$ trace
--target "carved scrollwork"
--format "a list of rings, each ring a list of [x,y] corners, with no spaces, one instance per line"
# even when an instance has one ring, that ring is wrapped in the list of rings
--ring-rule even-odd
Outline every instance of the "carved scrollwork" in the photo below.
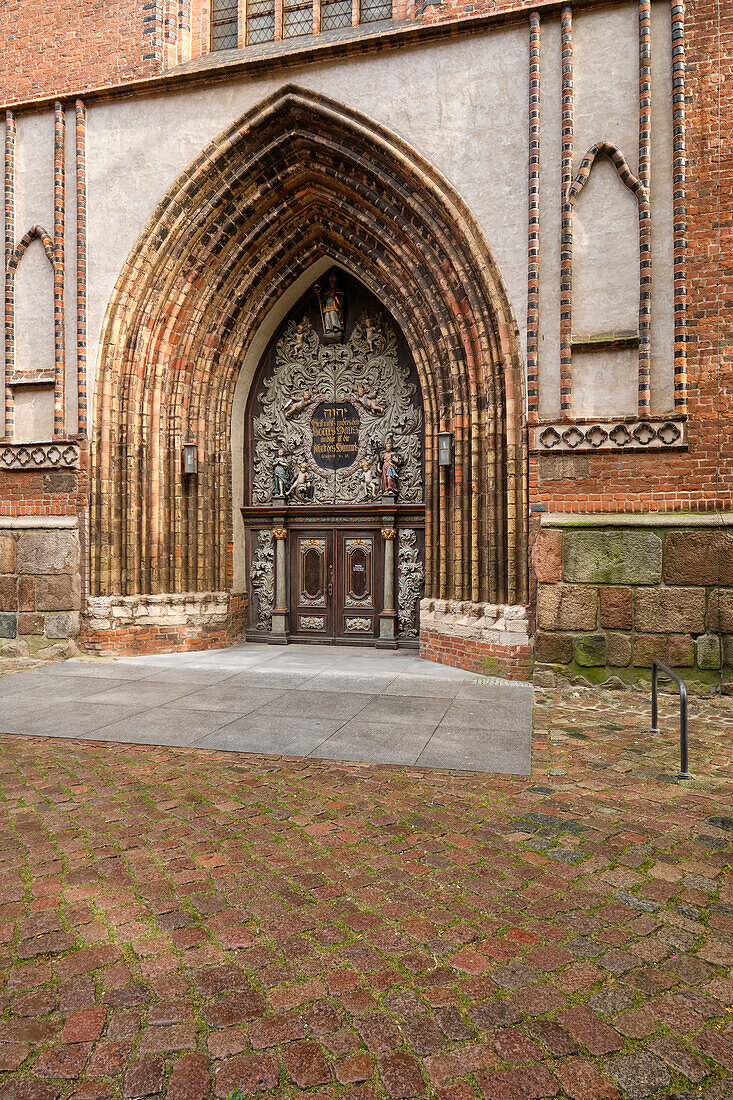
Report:
[[[372,628],[371,620],[367,618],[356,617],[354,618],[345,618],[345,625],[347,632],[371,632]]]
[[[272,614],[274,602],[274,561],[273,532],[269,530],[263,530],[258,533],[256,547],[252,557],[250,572],[250,579],[252,588],[256,597],[256,605],[257,617],[256,628],[262,630],[270,630],[272,625]]]
[[[292,477],[306,465],[309,493],[289,492],[288,504],[350,504],[365,500],[380,491],[374,476],[365,485],[365,472],[372,470],[390,435],[399,458],[399,501],[406,504],[423,502],[422,447],[422,415],[415,382],[411,379],[409,367],[399,360],[397,334],[387,322],[364,313],[355,326],[347,343],[324,343],[306,318],[290,322],[275,348],[274,369],[264,376],[258,397],[259,411],[253,418],[253,460],[252,501],[257,505],[270,503],[273,495],[273,470],[280,448],[285,449]],[[311,423],[319,406],[325,402],[347,403],[358,413],[358,446],[349,466],[327,470],[314,459]]]
[[[418,614],[419,602],[422,596],[424,579],[424,568],[420,558],[416,531],[412,529],[401,529],[399,533],[398,550],[398,632],[400,637],[411,638],[418,636],[419,626]]]
[[[305,630],[325,630],[325,618],[321,616],[301,616],[299,618],[300,629]]]

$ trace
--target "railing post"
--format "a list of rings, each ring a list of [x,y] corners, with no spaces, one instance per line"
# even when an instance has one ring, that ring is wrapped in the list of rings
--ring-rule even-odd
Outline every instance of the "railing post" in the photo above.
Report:
[[[677,777],[680,781],[693,778],[688,769],[687,701],[686,687],[682,679],[667,666],[654,658],[652,665],[652,719],[651,732],[660,733],[658,722],[658,673],[660,672],[678,684],[680,696],[680,767]]]

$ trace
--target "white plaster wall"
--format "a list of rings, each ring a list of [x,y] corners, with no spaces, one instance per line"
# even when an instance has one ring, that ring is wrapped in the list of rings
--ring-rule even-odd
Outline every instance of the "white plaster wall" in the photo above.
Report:
[[[560,415],[560,254],[562,220],[561,207],[562,172],[561,167],[562,111],[561,104],[562,88],[561,37],[560,22],[555,20],[541,25],[541,90],[540,113],[541,144],[540,199],[540,303],[539,326],[539,395],[540,417],[550,419]]]
[[[640,270],[638,204],[635,196],[622,182],[611,162],[606,158],[598,157],[594,164],[587,182],[575,202],[573,224],[573,305],[572,328],[574,334],[594,334],[613,331],[636,331],[638,327]],[[585,413],[574,402],[574,408],[581,416]]]
[[[49,441],[53,434],[53,386],[29,386],[15,389],[15,438],[20,442],[28,442]]]
[[[52,110],[37,115],[19,116],[16,121],[16,187],[15,191],[16,229],[16,244],[33,224],[41,224],[52,238],[54,221],[54,116]]]
[[[206,144],[252,107],[286,83],[294,83],[342,102],[395,131],[447,176],[479,221],[500,268],[522,332],[526,317],[526,209],[528,65],[526,25],[444,43],[289,69],[287,74],[235,80],[230,84],[165,96],[123,100],[90,107],[88,122],[89,226],[89,361],[96,365],[99,338],[107,303],[124,262],[159,199]]]
[[[660,0],[652,6],[652,164],[651,187],[652,239],[652,293],[651,316],[652,339],[651,356],[651,407],[654,415],[663,415],[674,410],[674,300],[672,275],[674,252],[672,78],[670,61],[671,53],[671,27],[670,8],[667,0]]]
[[[31,243],[18,265],[15,278],[15,366],[17,370],[54,369],[54,334],[53,271],[42,242],[36,238]]]
[[[67,431],[74,434],[77,429],[77,323],[76,312],[77,278],[76,243],[77,239],[76,212],[76,157],[75,153],[76,133],[75,109],[66,110],[66,142],[65,157],[66,191],[65,254],[65,347],[66,351],[65,376],[65,414]]]
[[[636,3],[595,11],[575,13],[573,18],[574,84],[574,169],[576,173],[585,154],[596,141],[610,141],[620,148],[634,173],[638,173],[638,96],[639,76],[638,11]]]
[[[575,352],[572,357],[573,401],[573,411],[575,415],[587,417],[621,417],[636,412],[638,388],[638,353],[636,348],[628,349],[610,349],[601,351]]]

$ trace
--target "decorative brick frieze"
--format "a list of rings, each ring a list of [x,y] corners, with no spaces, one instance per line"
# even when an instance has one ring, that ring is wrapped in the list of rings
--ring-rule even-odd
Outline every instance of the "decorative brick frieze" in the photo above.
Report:
[[[61,440],[48,443],[0,443],[0,469],[13,470],[66,469],[78,469],[80,464],[80,450],[78,442]]]
[[[559,422],[530,427],[530,449],[542,453],[583,452],[604,451],[609,452],[683,449],[687,446],[687,421],[680,418],[661,418],[648,420],[588,421]]]

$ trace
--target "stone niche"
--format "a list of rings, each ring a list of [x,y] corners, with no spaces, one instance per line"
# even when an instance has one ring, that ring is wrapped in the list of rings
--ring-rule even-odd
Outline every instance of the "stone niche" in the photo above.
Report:
[[[655,658],[679,670],[689,685],[704,690],[724,685],[733,691],[733,518],[730,526],[706,525],[705,517],[684,527],[684,518],[648,516],[636,526],[577,525],[543,526],[534,545],[533,562],[537,588],[537,630],[535,638],[535,661],[540,683],[559,673],[582,681],[615,685],[646,683]]]
[[[78,637],[81,602],[80,553],[79,533],[75,526],[64,529],[25,526],[0,530],[0,655],[6,657],[68,655],[74,648],[69,641]]]

